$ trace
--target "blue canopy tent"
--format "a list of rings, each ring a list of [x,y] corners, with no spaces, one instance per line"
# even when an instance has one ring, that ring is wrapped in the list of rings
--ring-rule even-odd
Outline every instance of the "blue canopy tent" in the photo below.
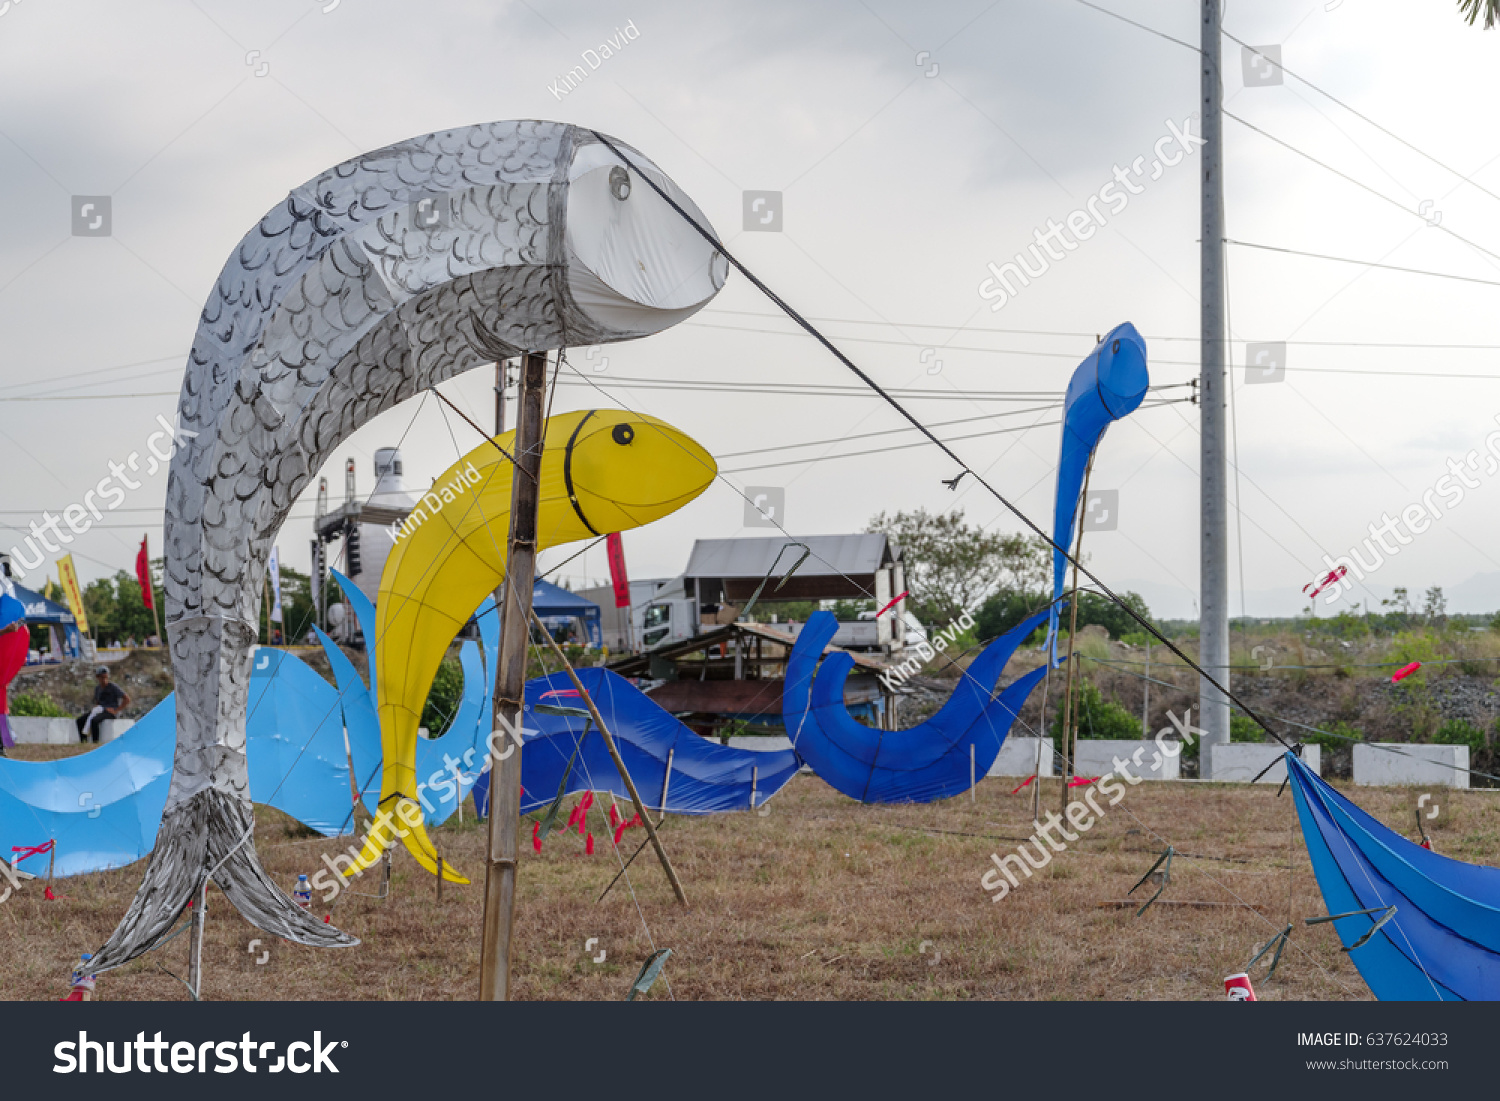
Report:
[[[589,646],[597,648],[602,646],[601,610],[599,605],[543,579],[535,581],[533,592],[533,609],[549,628],[561,625],[553,622],[559,620],[578,619],[583,622]]]
[[[76,659],[81,656],[80,634],[73,614],[64,606],[53,601],[34,591],[13,582],[16,597],[25,605],[25,619],[28,625],[45,625],[61,628],[63,633],[63,649],[67,657]]]

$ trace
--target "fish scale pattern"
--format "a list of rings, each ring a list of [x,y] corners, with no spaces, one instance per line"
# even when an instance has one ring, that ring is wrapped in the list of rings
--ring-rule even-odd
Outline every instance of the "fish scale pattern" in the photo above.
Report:
[[[267,932],[309,945],[349,945],[358,942],[296,908],[266,877],[255,857],[245,750],[246,705],[258,603],[271,545],[290,508],[338,443],[379,413],[448,378],[504,355],[638,337],[598,323],[574,301],[568,289],[565,235],[569,168],[577,148],[598,142],[592,134],[562,122],[496,122],[427,135],[345,161],[296,189],[239,242],[205,305],[187,365],[177,413],[181,435],[169,473],[165,531],[165,610],[178,698],[175,767],[162,824],[142,885],[125,918],[95,960],[101,972],[147,951],[170,927],[209,873],[243,913]]]

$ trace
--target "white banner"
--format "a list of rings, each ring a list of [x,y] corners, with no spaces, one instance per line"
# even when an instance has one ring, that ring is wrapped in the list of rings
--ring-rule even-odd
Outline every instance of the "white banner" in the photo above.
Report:
[[[272,594],[272,604],[269,620],[276,623],[282,623],[283,619],[281,588],[279,572],[279,548],[273,546],[268,562],[268,574],[270,579]]]

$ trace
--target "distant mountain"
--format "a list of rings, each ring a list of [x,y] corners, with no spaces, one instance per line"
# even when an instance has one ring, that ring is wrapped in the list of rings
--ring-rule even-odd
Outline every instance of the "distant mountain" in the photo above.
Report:
[[[1491,613],[1500,608],[1500,572],[1487,572],[1476,574],[1459,584],[1444,590],[1447,601],[1447,608],[1450,613],[1471,614]],[[1418,598],[1413,594],[1414,603]]]

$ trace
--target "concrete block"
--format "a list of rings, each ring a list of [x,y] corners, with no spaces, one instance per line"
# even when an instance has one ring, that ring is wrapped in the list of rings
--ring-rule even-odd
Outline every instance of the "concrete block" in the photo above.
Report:
[[[1030,776],[1037,771],[1037,738],[1026,736],[1009,736],[1003,743],[995,761],[987,772],[986,776],[1021,777]],[[1055,760],[1053,739],[1048,736],[1042,749],[1041,777],[1055,776],[1054,764]]]
[[[1208,768],[1203,778],[1215,781],[1250,783],[1268,766],[1272,766],[1258,782],[1279,785],[1286,779],[1286,764],[1279,760],[1286,751],[1277,743],[1231,743],[1206,746],[1205,751],[1209,756]],[[1321,775],[1321,748],[1315,745],[1306,745],[1303,750],[1302,759],[1315,774]]]
[[[121,735],[135,724],[135,719],[106,719],[99,723],[100,735],[100,744],[106,743],[114,740]]]
[[[793,748],[789,737],[769,735],[763,736],[731,736],[728,743],[733,748],[767,752],[784,751]]]
[[[12,735],[17,744],[37,744],[66,745],[78,743],[78,736],[75,721],[71,718],[8,716],[8,722]]]
[[[1127,763],[1130,774],[1146,780],[1174,780],[1180,777],[1180,754],[1171,756],[1162,754],[1154,741],[1079,739],[1073,771],[1077,776],[1100,776],[1115,770],[1114,760],[1118,757]],[[1134,759],[1137,750],[1141,750],[1138,763]]]
[[[1470,766],[1469,746],[1396,743],[1356,743],[1353,748],[1353,778],[1355,785],[1384,786],[1408,785],[1468,788],[1470,778],[1466,771]]]

